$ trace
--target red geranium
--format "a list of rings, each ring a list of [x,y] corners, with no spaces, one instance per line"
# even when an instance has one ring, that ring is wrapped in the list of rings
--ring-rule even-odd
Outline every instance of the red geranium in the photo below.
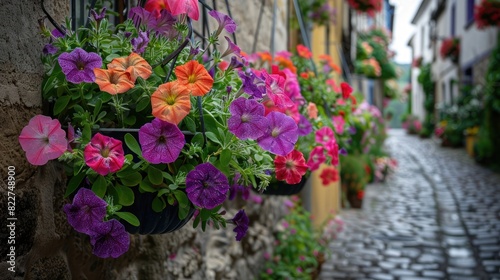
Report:
[[[440,50],[440,54],[443,59],[450,58],[454,63],[458,62],[460,51],[460,39],[455,37],[451,37],[444,40],[443,41]]]
[[[500,26],[500,1],[484,0],[475,8],[474,20],[476,21],[478,29],[483,29],[489,26]]]
[[[381,11],[383,3],[382,0],[347,0],[348,4],[355,10],[359,12],[363,12],[368,14],[369,16],[373,17],[376,13]]]

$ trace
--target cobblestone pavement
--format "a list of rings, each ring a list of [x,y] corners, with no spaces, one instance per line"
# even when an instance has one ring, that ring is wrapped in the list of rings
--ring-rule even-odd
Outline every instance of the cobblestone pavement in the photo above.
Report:
[[[323,266],[320,279],[433,280],[438,279],[464,280],[487,279],[500,279],[500,176],[478,165],[461,149],[443,148],[431,140],[422,140],[415,136],[408,136],[401,130],[392,130],[387,141],[387,148],[391,155],[398,160],[399,170],[383,184],[372,184],[367,187],[362,210],[346,210],[341,213],[346,228],[330,246],[332,256]]]

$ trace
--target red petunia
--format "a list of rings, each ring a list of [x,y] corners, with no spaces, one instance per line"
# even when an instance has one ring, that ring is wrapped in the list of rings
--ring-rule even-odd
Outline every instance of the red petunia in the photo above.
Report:
[[[289,184],[298,184],[301,180],[302,177],[306,172],[308,168],[303,155],[300,151],[294,150],[285,156],[276,156],[275,161],[274,159],[276,178],[279,180],[285,180]]]
[[[331,183],[337,182],[339,179],[339,174],[337,169],[333,167],[328,167],[324,169],[320,175],[321,180],[322,178],[322,184],[325,186]]]

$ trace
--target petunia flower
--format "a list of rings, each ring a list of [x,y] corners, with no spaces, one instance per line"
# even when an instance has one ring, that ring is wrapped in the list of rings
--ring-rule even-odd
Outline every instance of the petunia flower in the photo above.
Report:
[[[249,187],[244,186],[239,184],[238,181],[241,176],[239,173],[236,173],[233,179],[233,184],[231,185],[230,186],[228,200],[233,200],[239,192],[240,194],[242,199],[244,200],[248,200],[250,193]]]
[[[106,15],[106,7],[103,7],[100,13],[97,13],[93,8],[90,12],[93,19],[97,22],[103,21],[101,20],[104,19]]]
[[[102,176],[118,171],[122,168],[124,161],[124,154],[122,142],[119,140],[97,133],[86,146],[84,150],[84,155],[85,163],[92,169]]]
[[[61,125],[57,119],[51,119],[49,116],[37,115],[30,120],[27,126],[24,127],[18,139],[22,148],[26,153],[27,161],[34,165],[44,165],[50,160],[55,159],[62,155],[67,149],[66,133],[61,129]]]
[[[324,153],[324,149],[322,146],[318,146],[314,148],[313,148],[311,152],[310,153],[309,158],[307,162],[308,168],[312,171],[319,169],[320,165],[326,161],[326,157]]]
[[[335,139],[333,130],[329,127],[325,126],[318,130],[316,132],[315,138],[317,143],[319,143],[323,145],[325,145],[333,139]]]
[[[173,15],[185,14],[192,19],[196,21],[199,19],[199,14],[198,1],[196,0],[167,0],[167,2]]]
[[[298,45],[297,46],[297,51],[298,55],[304,58],[309,59],[312,57],[312,54],[310,50],[305,46],[301,44],[300,44]]]
[[[105,222],[102,222],[94,227],[94,232],[90,236],[90,242],[93,247],[93,254],[101,258],[117,258],[123,254],[128,251],[130,244],[130,236],[126,231],[124,225],[115,219],[113,219]]]
[[[342,133],[343,135],[344,129],[345,121],[343,117],[341,116],[333,116],[332,119],[335,130],[336,133],[341,135]]]
[[[239,46],[232,42],[230,38],[226,36],[224,36],[228,44],[227,49],[222,53],[221,58],[229,55],[234,54],[238,56],[239,58],[241,55],[241,50]]]
[[[328,154],[331,158],[331,161],[332,165],[338,165],[339,161],[339,147],[334,138],[325,145],[325,149],[327,150],[327,156]]]
[[[99,85],[100,90],[108,93],[112,95],[120,94],[126,92],[134,87],[134,83],[129,73],[124,71],[112,69],[103,69],[97,68],[93,70],[96,77],[95,83]]]
[[[293,119],[280,112],[271,112],[265,117],[268,119],[269,123],[268,129],[265,135],[261,137],[257,140],[260,147],[274,154],[284,156],[291,152],[298,138],[298,129],[297,125]]]
[[[146,60],[142,58],[139,54],[135,53],[131,53],[128,57],[115,58],[107,65],[108,69],[121,70],[129,73],[133,82],[137,81],[136,80],[138,76],[145,80],[149,78],[152,73],[152,68]]]
[[[236,239],[237,241],[241,241],[248,231],[249,219],[243,209],[242,209],[237,212],[237,214],[233,217],[232,221],[236,226],[233,230],[236,234]]]
[[[350,96],[353,90],[351,86],[347,83],[346,82],[342,82],[340,86],[341,86],[342,94],[343,99],[348,99]]]
[[[176,160],[185,144],[185,137],[177,126],[177,125],[155,118],[153,121],[142,126],[139,131],[139,140],[142,150],[143,157],[149,162],[154,164],[165,163],[171,163]]]
[[[102,64],[102,60],[100,56],[96,53],[89,53],[84,50],[80,48],[75,48],[72,52],[68,53],[66,52],[61,54],[58,58],[59,65],[61,66],[62,72],[66,75],[66,79],[71,83],[78,84],[83,82],[92,83],[95,81],[94,68],[101,68]]]
[[[229,109],[231,116],[228,120],[228,130],[241,140],[251,139],[255,140],[265,134],[267,130],[269,121],[264,115],[265,110],[263,105],[254,100],[241,97],[232,102]]]
[[[134,52],[139,54],[144,53],[149,42],[149,32],[139,31],[138,37],[136,38],[131,39],[132,48]]]
[[[178,82],[174,81],[160,85],[151,97],[152,115],[158,119],[175,124],[179,124],[189,113],[191,108],[191,104],[189,92],[184,86],[181,86]]]
[[[318,117],[318,111],[317,107],[315,103],[309,102],[307,108],[308,115],[310,119],[317,119]]]
[[[219,35],[222,31],[222,29],[224,29],[229,33],[234,33],[236,30],[237,26],[233,19],[227,15],[222,13],[215,10],[211,11],[207,13],[217,21],[219,25],[216,35]]]
[[[53,45],[49,43],[50,44],[46,44],[43,49],[42,52],[44,55],[55,54],[58,50],[58,48]]]
[[[175,27],[175,25],[178,21],[176,17],[171,14],[168,10],[164,9],[159,14],[156,18],[150,19],[147,25],[148,29],[154,31],[157,35],[161,35],[169,39],[174,39],[178,37],[179,31]]]
[[[301,180],[302,176],[307,172],[308,166],[305,161],[303,154],[299,150],[294,150],[285,156],[276,156],[274,161],[276,177],[279,180],[284,181],[288,184],[298,184]]]
[[[103,222],[103,220],[106,214],[107,203],[95,194],[92,190],[84,188],[80,188],[74,197],[72,203],[64,205],[63,210],[67,216],[68,222],[76,231],[87,234],[91,234],[94,232],[93,228],[97,225]]]
[[[210,163],[204,163],[197,166],[186,175],[186,190],[188,198],[195,206],[208,209],[212,209],[221,204],[226,198],[227,193],[229,189],[229,185],[227,177],[223,173]]]
[[[322,184],[325,186],[331,183],[336,182],[339,180],[339,175],[337,169],[333,167],[325,167],[327,168],[323,169],[321,175],[320,173],[320,177],[322,180]]]
[[[182,65],[175,67],[175,74],[179,83],[182,85],[186,86],[190,93],[195,96],[202,96],[209,92],[212,88],[214,81],[203,65],[194,60],[192,60]]]
[[[253,72],[250,70],[246,70],[248,71],[238,71],[239,76],[242,81],[242,87],[244,92],[255,98],[262,98],[266,91],[265,82]]]
[[[147,11],[152,13],[155,17],[159,17],[160,15],[161,10],[165,9],[166,10],[170,12],[171,12],[171,9],[170,8],[167,0],[148,0],[144,6],[144,9]]]
[[[299,123],[297,124],[298,126],[298,132],[300,136],[304,136],[307,135],[312,132],[312,125],[307,119],[307,118],[302,115],[300,115]]]

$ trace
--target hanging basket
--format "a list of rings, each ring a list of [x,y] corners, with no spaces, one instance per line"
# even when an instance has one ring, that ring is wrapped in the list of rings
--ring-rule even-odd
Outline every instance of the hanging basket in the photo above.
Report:
[[[301,181],[297,184],[288,184],[284,182],[280,181],[276,183],[272,183],[261,193],[268,195],[288,196],[292,195],[297,194],[303,189],[309,177],[303,176]]]
[[[195,211],[194,207],[190,209],[187,216],[183,219],[179,219],[179,206],[167,204],[165,208],[161,212],[157,212],[152,209],[152,205],[153,201],[156,196],[156,193],[140,192],[137,186],[132,188],[134,195],[134,203],[129,206],[124,206],[120,211],[129,212],[135,215],[141,223],[138,227],[130,225],[128,222],[123,222],[126,231],[132,234],[161,234],[175,231],[183,227],[192,217]],[[129,154],[132,153],[124,142],[124,138],[127,133],[130,133],[134,138],[138,139],[138,129],[108,128],[110,129],[100,129],[98,132],[102,134],[122,141],[125,154]],[[186,141],[190,141],[193,135],[185,132],[184,133]]]

